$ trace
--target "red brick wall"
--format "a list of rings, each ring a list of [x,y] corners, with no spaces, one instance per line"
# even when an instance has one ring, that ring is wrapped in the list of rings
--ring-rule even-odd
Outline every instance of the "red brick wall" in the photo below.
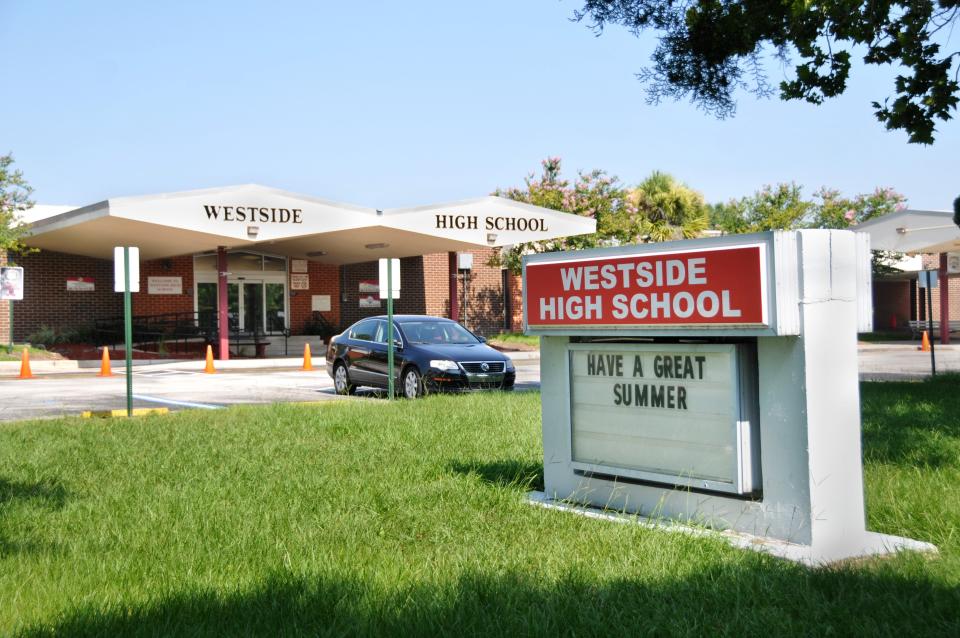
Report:
[[[26,268],[25,299],[15,306],[15,338],[20,340],[43,324],[56,328],[74,327],[98,319],[122,316],[122,295],[113,292],[113,261],[43,251],[23,258],[19,263]],[[380,308],[359,309],[359,281],[378,279],[376,261],[339,267],[309,262],[310,291],[290,291],[290,326],[294,334],[300,333],[311,314],[311,295],[328,293],[331,297],[331,311],[322,314],[336,327],[343,328],[363,317],[386,313],[385,301]],[[133,314],[143,315],[194,311],[193,257],[188,255],[164,260],[147,261],[141,264],[141,292],[133,295]],[[428,314],[449,317],[449,277],[447,252],[401,259],[401,297],[394,306],[398,314]],[[487,336],[502,331],[504,323],[504,295],[501,268],[486,266],[494,249],[474,250],[474,264],[469,276],[469,295],[464,316],[462,278],[458,283],[462,317],[471,330]],[[179,295],[148,295],[147,280],[151,276],[177,276],[182,278],[183,293]],[[66,292],[66,277],[92,277],[97,288],[92,292]],[[518,330],[522,316],[519,286],[512,294],[515,300],[513,322]],[[4,328],[8,314],[5,303],[0,303],[0,337],[4,336]]]
[[[15,302],[14,337],[18,342],[41,327],[41,323],[53,328],[75,328],[101,318],[122,317],[122,295],[113,291],[113,260],[103,260],[49,251],[42,251],[18,258],[17,263],[24,267],[24,300]],[[88,277],[94,279],[95,291],[66,291],[66,281],[68,277]]]
[[[510,305],[509,330],[515,332],[520,332],[523,328],[523,299],[522,276],[510,274],[507,279],[508,290],[507,293]]]
[[[442,317],[450,317],[449,290],[449,261],[448,252],[423,255],[423,285],[425,300],[425,314]]]
[[[288,284],[290,316],[289,326],[293,334],[302,334],[306,321],[312,317],[312,295],[329,295],[331,310],[327,312],[321,312],[322,316],[335,327],[341,327],[340,274],[340,267],[308,261],[309,290],[292,290]]]
[[[907,327],[910,316],[910,291],[911,281],[891,280],[892,281],[873,280],[874,326],[875,330],[903,329]]]
[[[396,314],[427,314],[435,316],[449,316],[449,269],[447,252],[401,259],[401,295],[394,308]],[[495,249],[476,249],[474,253],[473,267],[469,274],[466,314],[463,305],[464,283],[462,276],[458,281],[461,321],[465,321],[468,328],[482,335],[490,335],[502,331],[504,319],[503,291],[501,269],[486,265]],[[385,314],[387,305],[383,302],[380,308],[359,309],[359,281],[364,280],[378,280],[377,262],[366,262],[342,267],[342,284],[346,301],[341,313],[344,328],[364,317]]]
[[[365,317],[387,314],[386,301],[382,300],[379,308],[359,308],[359,283],[364,280],[377,281],[379,277],[377,261],[341,266],[341,275],[342,295],[346,299],[341,309],[342,329]],[[401,281],[400,298],[394,301],[394,313],[399,314],[427,314],[427,306],[424,283],[424,257],[401,258]]]
[[[190,313],[194,312],[194,298],[193,255],[187,255],[166,259],[140,262],[140,293],[132,293],[132,311],[134,316],[154,315],[181,312]],[[182,293],[178,295],[162,294],[148,294],[148,277],[181,277],[182,283]]]
[[[948,303],[949,301],[949,316],[950,320],[956,320],[960,319],[960,276],[954,275],[949,278]],[[933,319],[938,322],[940,318],[940,298],[941,292],[939,287],[932,289],[932,301]],[[939,269],[939,255],[923,255],[923,269]],[[917,291],[924,296],[926,296],[926,288]],[[924,314],[917,314],[918,319],[925,319]],[[918,296],[917,305],[919,309],[920,301]],[[938,284],[942,286],[944,282],[939,280]]]
[[[502,269],[498,266],[487,266],[496,249],[490,248],[473,249],[473,263],[466,282],[462,276],[457,286],[461,301],[460,314],[462,323],[472,331],[485,336],[495,334],[503,330],[504,322],[504,294],[502,282]],[[465,284],[468,295],[465,305],[463,301]]]

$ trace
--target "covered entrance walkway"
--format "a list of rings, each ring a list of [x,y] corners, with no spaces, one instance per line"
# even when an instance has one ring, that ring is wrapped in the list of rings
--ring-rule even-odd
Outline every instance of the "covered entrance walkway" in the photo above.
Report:
[[[135,314],[160,314],[164,312],[196,312],[198,326],[210,320],[216,325],[220,359],[229,358],[229,334],[277,335],[289,330],[299,331],[311,315],[340,319],[340,303],[347,293],[340,289],[340,266],[368,262],[387,257],[403,258],[442,253],[448,254],[447,286],[439,287],[450,316],[458,318],[457,253],[595,232],[595,220],[491,196],[445,204],[399,209],[380,210],[337,203],[256,185],[241,186],[112,199],[33,221],[27,243],[43,252],[110,260],[114,246],[139,246],[142,257],[141,292],[134,295]],[[95,284],[104,296],[112,287],[112,281],[102,280]],[[38,273],[25,272],[26,290]],[[437,303],[424,303],[424,308],[437,308]],[[433,289],[419,294],[436,296]],[[103,304],[113,297],[103,296]]]

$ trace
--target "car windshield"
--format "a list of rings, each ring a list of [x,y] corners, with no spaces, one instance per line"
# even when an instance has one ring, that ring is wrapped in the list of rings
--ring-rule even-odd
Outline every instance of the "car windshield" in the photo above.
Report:
[[[402,323],[404,333],[408,341],[415,344],[452,344],[459,345],[480,343],[474,335],[459,324],[454,322],[426,321],[414,321]]]

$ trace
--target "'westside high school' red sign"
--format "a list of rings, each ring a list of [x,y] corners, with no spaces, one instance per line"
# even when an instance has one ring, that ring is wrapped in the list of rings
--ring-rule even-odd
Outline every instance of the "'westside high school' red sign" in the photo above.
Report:
[[[727,248],[578,260],[564,260],[527,263],[525,267],[524,296],[528,327],[593,326],[699,326],[720,325],[767,326],[765,253],[763,244]]]

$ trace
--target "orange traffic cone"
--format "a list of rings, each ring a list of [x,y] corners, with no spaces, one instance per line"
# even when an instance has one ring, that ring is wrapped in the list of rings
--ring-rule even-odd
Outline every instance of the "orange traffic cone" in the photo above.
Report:
[[[208,344],[206,351],[206,363],[205,367],[204,372],[208,374],[215,374],[214,361],[213,357],[212,346]]]
[[[931,346],[927,331],[922,331],[922,339],[921,343],[920,350],[926,352],[930,351]]]
[[[25,346],[22,352],[21,364],[21,368],[19,378],[22,379],[32,379],[33,377],[30,365],[29,354],[29,350]]]
[[[100,373],[96,376],[103,377],[109,377],[113,376],[111,369],[110,357],[108,352],[108,348],[104,345],[102,353],[102,359]]]
[[[309,343],[305,343],[304,350],[303,361],[303,365],[302,370],[307,371],[313,371],[311,351]]]

